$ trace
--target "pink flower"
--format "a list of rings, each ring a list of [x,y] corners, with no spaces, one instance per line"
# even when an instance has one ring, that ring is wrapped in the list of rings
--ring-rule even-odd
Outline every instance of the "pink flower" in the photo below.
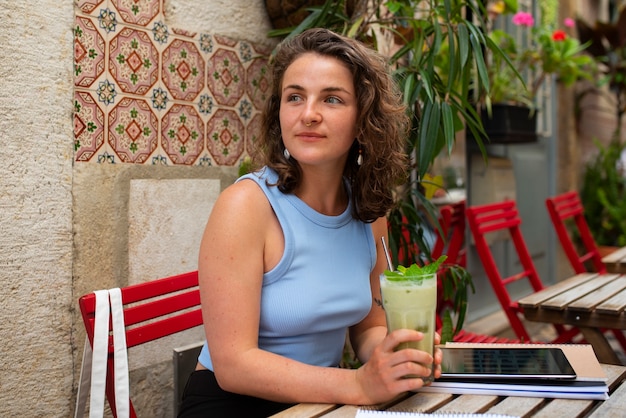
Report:
[[[534,20],[533,16],[529,13],[523,12],[518,12],[513,16],[512,21],[514,25],[521,26],[532,27],[534,24]]]
[[[569,28],[571,28],[575,26],[575,21],[573,19],[569,18],[565,18],[564,21],[564,25]]]

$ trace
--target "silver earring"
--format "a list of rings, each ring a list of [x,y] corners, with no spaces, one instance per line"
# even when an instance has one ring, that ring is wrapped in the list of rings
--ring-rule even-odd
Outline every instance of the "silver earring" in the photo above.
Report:
[[[290,158],[290,154],[287,148],[284,148],[283,154],[286,159],[289,160]]]
[[[362,150],[361,146],[360,148],[359,146],[359,153],[356,162],[358,166],[361,166],[363,161]]]

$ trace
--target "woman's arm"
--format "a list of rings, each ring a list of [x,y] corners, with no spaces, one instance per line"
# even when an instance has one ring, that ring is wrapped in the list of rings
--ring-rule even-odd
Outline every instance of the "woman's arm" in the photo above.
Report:
[[[337,368],[311,366],[259,349],[258,338],[260,303],[263,272],[273,267],[282,255],[284,244],[280,226],[265,196],[258,186],[250,181],[242,181],[224,190],[215,204],[202,239],[199,262],[199,277],[205,331],[217,380],[224,390],[284,402],[311,402],[357,404],[371,404],[386,401],[405,391],[420,388],[421,379],[400,379],[407,374],[419,374],[422,367],[414,362],[426,361],[428,354],[410,350],[394,353],[393,348],[403,339],[418,339],[421,334],[405,330],[379,344],[384,332],[384,323],[380,323],[378,341],[368,338],[362,339],[373,361],[364,372]],[[380,322],[380,318],[376,315],[366,321]]]
[[[377,257],[375,266],[370,275],[370,285],[372,293],[372,304],[370,312],[364,320],[350,328],[350,340],[357,356],[362,362],[366,362],[370,357],[375,346],[382,342],[387,333],[385,314],[382,305],[379,276],[386,269],[388,269],[387,261],[382,244],[381,238],[384,237],[387,243],[387,222],[386,218],[378,218],[371,226],[375,241]]]
[[[423,336],[419,332],[407,330],[396,331],[387,336],[387,331],[385,315],[382,305],[382,300],[379,275],[389,267],[382,241],[383,236],[388,243],[387,224],[386,218],[380,218],[372,224],[372,230],[376,244],[377,252],[377,259],[376,264],[370,275],[370,284],[372,291],[372,307],[370,312],[364,320],[350,329],[350,339],[358,358],[368,366],[379,361],[390,353],[384,351],[395,348],[400,342],[412,340],[420,340]],[[420,356],[428,358],[425,363],[435,362],[435,377],[440,377],[440,366],[442,358],[441,350],[436,349],[434,359],[425,353],[419,352]],[[393,368],[399,369],[405,366],[400,359],[394,359]],[[428,375],[431,371],[420,366],[420,375]],[[439,345],[440,337],[436,334],[434,343]],[[380,377],[384,380],[389,377],[384,375]],[[385,366],[377,366],[384,369]]]

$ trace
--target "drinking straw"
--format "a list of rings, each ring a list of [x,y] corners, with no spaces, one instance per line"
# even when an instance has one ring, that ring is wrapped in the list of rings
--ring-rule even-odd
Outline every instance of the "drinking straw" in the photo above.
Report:
[[[382,236],[381,239],[382,244],[386,258],[388,266],[389,271],[394,271],[394,269],[389,253],[384,236]]]

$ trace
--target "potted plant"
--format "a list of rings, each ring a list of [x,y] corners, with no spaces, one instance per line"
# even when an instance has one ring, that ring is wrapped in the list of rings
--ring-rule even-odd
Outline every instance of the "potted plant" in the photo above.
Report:
[[[622,126],[626,108],[626,30],[626,6],[623,6],[613,22],[597,22],[593,27],[587,24],[581,18],[576,21],[581,42],[590,42],[588,52],[598,63],[598,76],[594,77],[595,83],[581,93],[579,99],[588,94],[603,95],[612,106],[615,115],[616,127],[607,145],[595,138],[598,154],[586,164],[583,176],[583,182],[580,194],[585,211],[585,216],[598,246],[613,248],[626,246],[626,174],[624,170],[624,158],[626,146],[622,141]]]
[[[599,152],[596,157],[586,164],[581,191],[581,198],[585,211],[585,216],[595,241],[599,247],[603,247],[605,254],[618,247],[626,246],[626,179],[622,159],[625,146],[615,135],[605,147],[596,138],[595,142]]]
[[[312,27],[324,27],[355,38],[386,52],[414,124],[407,142],[407,153],[412,156],[413,181],[398,191],[396,208],[389,214],[390,232],[389,246],[396,266],[402,253],[408,254],[402,260],[403,264],[431,262],[429,243],[425,240],[427,219],[437,220],[437,210],[424,195],[422,183],[434,160],[444,148],[450,152],[455,145],[456,133],[466,128],[478,135],[484,134],[480,118],[474,103],[469,98],[471,89],[480,94],[490,88],[483,51],[490,49],[495,57],[503,52],[483,35],[485,9],[481,0],[375,0],[337,1],[327,0],[321,5],[307,7],[308,14],[298,25],[272,30],[270,36],[292,36]],[[474,288],[468,271],[461,268],[450,268],[444,278],[447,289],[456,289],[455,295],[450,295],[456,319],[456,330],[461,330],[467,304],[467,290]],[[447,316],[444,339],[451,339],[452,329],[451,317]],[[442,68],[442,56],[446,57],[446,68]],[[417,246],[419,251],[412,251]]]
[[[491,88],[476,99],[480,106],[483,125],[491,143],[519,143],[536,141],[536,96],[544,81],[554,76],[563,86],[570,86],[581,78],[590,79],[594,61],[583,52],[588,43],[582,44],[578,39],[568,36],[565,30],[555,27],[549,8],[556,8],[557,2],[541,2],[544,8],[543,19],[539,22],[529,13],[518,10],[517,0],[490,1],[488,7],[487,32],[489,41],[497,45],[505,54],[489,55],[488,75]],[[510,17],[513,28],[518,28],[521,41],[509,33],[501,29],[494,29],[495,24],[504,24],[503,19]],[[569,17],[563,20],[564,28],[571,28],[575,26],[575,21]]]

